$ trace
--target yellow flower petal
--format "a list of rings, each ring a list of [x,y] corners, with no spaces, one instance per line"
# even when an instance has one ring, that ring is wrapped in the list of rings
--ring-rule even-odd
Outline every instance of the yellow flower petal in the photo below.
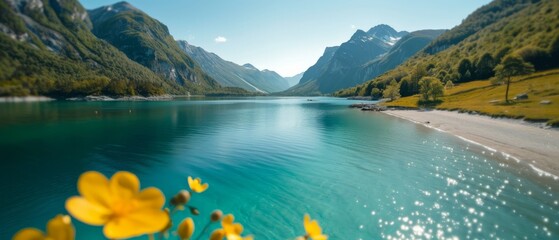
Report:
[[[216,229],[218,230],[214,230],[210,236],[210,240],[222,240],[225,236],[225,234],[223,230],[221,229]]]
[[[162,192],[158,189],[154,187],[150,187],[143,190],[138,194],[137,198],[139,202],[139,204],[138,208],[157,208],[159,209],[163,207],[165,203],[165,198]]]
[[[74,217],[79,220],[83,222],[88,224],[97,226],[105,224],[109,219],[112,212],[108,209],[100,204],[94,203],[89,201],[84,198],[75,196],[68,199],[65,206],[67,211]]]
[[[114,174],[111,178],[109,183],[111,194],[121,199],[129,199],[133,197],[139,193],[140,186],[140,182],[136,175],[129,172],[121,171]]]
[[[180,223],[177,230],[177,234],[179,235],[181,239],[188,239],[192,236],[195,229],[195,226],[193,221],[192,218],[186,218]]]
[[[194,181],[192,177],[190,175],[187,180],[188,180],[188,184],[191,189],[194,183]]]
[[[198,193],[204,192],[209,186],[209,184],[207,183],[202,184],[202,182],[200,178],[193,179],[193,178],[189,176],[188,179],[188,183],[191,190]]]
[[[40,230],[33,228],[26,228],[19,231],[13,236],[12,240],[45,240],[45,238],[44,234]]]
[[[307,214],[305,214],[304,219],[304,226],[305,230],[310,237],[314,239],[314,236],[318,236],[321,235],[322,231],[322,230],[317,221],[316,220],[312,220],[311,222],[310,216]]]
[[[319,235],[318,236],[314,236],[313,235],[312,240],[326,240],[329,238],[325,235]]]
[[[78,183],[78,190],[79,194],[88,200],[108,207],[111,204],[109,203],[110,197],[109,180],[102,174],[98,172],[94,171],[84,172],[79,178]]]
[[[169,224],[169,216],[165,211],[158,209],[141,209],[128,214],[119,218],[111,219],[105,226],[103,230],[106,237],[110,239],[122,239],[129,238],[146,234],[150,234],[158,232],[164,229]]]
[[[207,183],[202,184],[199,188],[198,191],[198,192],[202,192],[206,191],[209,186],[209,184]]]
[[[240,235],[232,234],[228,234],[230,235],[226,235],[227,240],[252,240],[253,238],[253,236],[241,237]]]
[[[75,235],[75,231],[73,226],[71,222],[71,218],[69,216],[65,215],[59,215],[47,222],[47,236],[52,239],[57,240],[74,240]]]
[[[232,214],[228,214],[224,216],[221,223],[223,227],[225,225],[229,225],[233,224],[234,220],[234,216]]]
[[[234,223],[232,226],[232,233],[238,234],[239,235],[243,232],[243,228],[242,224],[238,223]]]

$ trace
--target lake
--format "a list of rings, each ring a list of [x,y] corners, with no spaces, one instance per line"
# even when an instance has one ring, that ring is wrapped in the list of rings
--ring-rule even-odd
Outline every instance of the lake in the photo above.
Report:
[[[0,153],[2,157],[0,180],[0,239],[9,239],[19,229],[30,226],[45,229],[46,221],[59,213],[65,213],[64,200],[77,194],[76,182],[80,174],[89,170],[99,171],[109,176],[120,170],[132,171],[141,179],[142,187],[157,186],[169,198],[182,188],[187,188],[187,176],[200,177],[211,185],[206,192],[194,195],[191,201],[203,214],[194,218],[199,232],[212,210],[218,208],[235,216],[256,239],[291,239],[304,233],[302,220],[305,213],[318,220],[330,239],[448,238],[471,239],[557,239],[559,235],[559,189],[557,181],[541,181],[515,167],[503,156],[450,135],[380,113],[365,112],[347,108],[353,101],[331,98],[281,98],[262,97],[229,99],[191,99],[151,102],[76,102],[0,103]],[[74,219],[77,230],[77,239],[103,239],[101,228],[83,225]],[[174,216],[176,222],[189,215],[183,210]]]

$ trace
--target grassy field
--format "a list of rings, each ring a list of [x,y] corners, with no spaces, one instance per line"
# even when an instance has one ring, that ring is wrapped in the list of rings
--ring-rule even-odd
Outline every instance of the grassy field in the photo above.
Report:
[[[497,117],[506,117],[545,122],[554,126],[559,126],[559,69],[535,73],[531,75],[519,77],[514,79],[510,86],[509,95],[509,100],[514,98],[517,94],[528,93],[528,99],[524,100],[513,100],[506,104],[505,101],[505,95],[506,85],[491,85],[490,81],[475,81],[457,85],[451,89],[445,90],[445,96],[441,98],[443,102],[433,107],[437,109],[474,112]],[[402,98],[392,102],[387,102],[383,104],[386,106],[415,108],[422,107],[418,105],[419,95]],[[541,100],[547,100],[552,102],[549,104],[541,104]]]

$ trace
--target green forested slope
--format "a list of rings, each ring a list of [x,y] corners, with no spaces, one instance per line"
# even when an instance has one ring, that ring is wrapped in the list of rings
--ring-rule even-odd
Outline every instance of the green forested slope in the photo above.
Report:
[[[497,0],[477,10],[464,20],[462,24],[443,34],[422,51],[398,67],[372,80],[358,86],[336,92],[336,96],[370,95],[374,87],[383,90],[390,81],[395,80],[400,84],[400,92],[404,97],[418,93],[418,81],[424,76],[435,76],[444,82],[449,81],[456,83],[466,82],[478,79],[487,79],[494,76],[493,68],[498,64],[505,55],[515,53],[534,65],[537,71],[559,67],[559,1],[553,0],[530,1],[522,0]]]
[[[90,32],[91,24],[85,10],[76,0],[54,1],[28,1],[16,6],[11,5],[10,1],[1,0],[0,8],[0,95],[44,95],[56,97],[78,96],[92,94],[123,95],[157,95],[165,93],[184,93],[186,90],[170,81],[166,81],[141,65],[130,60],[121,52],[106,42],[98,39]]]
[[[89,11],[90,17],[93,24],[92,32],[98,37],[107,41],[123,52],[131,59],[150,69],[165,79],[173,81],[185,87],[194,93],[204,93],[220,87],[216,81],[204,73],[197,63],[183,51],[179,47],[165,25],[126,2],[120,2],[115,4],[98,8]]]

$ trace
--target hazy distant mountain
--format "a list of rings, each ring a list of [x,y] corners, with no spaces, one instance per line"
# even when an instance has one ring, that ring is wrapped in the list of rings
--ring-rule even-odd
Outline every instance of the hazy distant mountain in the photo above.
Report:
[[[371,78],[357,79],[354,76],[355,71],[367,63],[379,58],[388,52],[402,37],[408,35],[406,31],[398,32],[387,25],[378,25],[366,32],[362,30],[358,30],[349,40],[338,47],[327,48],[323,56],[311,67],[306,71],[299,84],[287,90],[286,93],[296,95],[308,95],[332,93],[337,90],[355,85],[363,82]]]
[[[333,47],[327,47],[322,55],[315,64],[306,70],[303,75],[298,84],[285,91],[284,94],[293,95],[319,95],[321,94],[318,90],[317,84],[315,79],[322,75],[327,69],[329,64],[337,50],[338,50],[339,46]]]
[[[126,2],[120,2],[115,4],[88,11],[93,25],[93,32],[96,36],[105,40],[123,52],[131,59],[149,68],[167,79],[171,80],[188,87],[197,93],[202,93],[210,90],[220,88],[219,84],[210,77],[204,73],[197,63],[181,50],[178,46],[165,25]]]
[[[294,86],[299,83],[304,74],[304,72],[303,72],[301,73],[300,73],[290,77],[284,77],[284,79],[286,79],[290,87]]]
[[[224,60],[217,55],[206,51],[203,48],[191,45],[185,41],[177,41],[179,47],[196,61],[202,68],[206,72],[223,86],[239,87],[254,92],[272,93],[286,90],[289,86],[286,80],[274,71],[266,70],[259,70],[251,64],[245,64],[241,66],[229,61]]]
[[[186,90],[171,82],[167,82],[148,69],[133,61],[117,49],[108,43],[97,38],[90,31],[92,24],[88,16],[87,12],[77,0],[53,1],[42,0],[26,1],[5,1],[0,1],[0,95],[44,95],[56,97],[79,96],[94,94],[121,95],[156,95],[166,93],[182,93]]]

